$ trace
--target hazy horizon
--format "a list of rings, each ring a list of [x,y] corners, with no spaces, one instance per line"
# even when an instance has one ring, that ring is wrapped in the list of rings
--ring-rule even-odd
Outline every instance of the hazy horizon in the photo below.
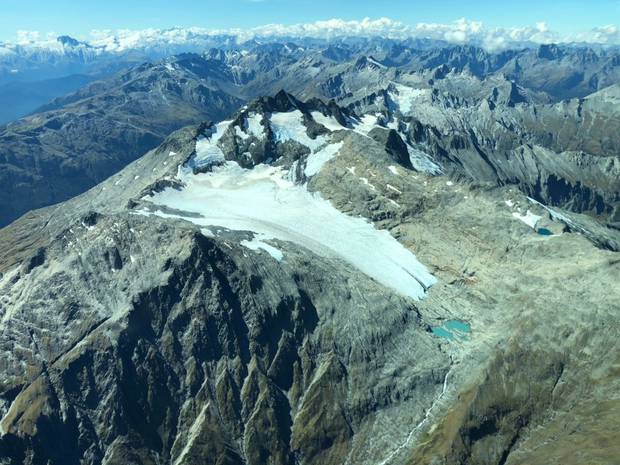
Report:
[[[365,17],[377,22],[378,18],[388,18],[406,28],[416,29],[421,25],[432,25],[452,28],[460,20],[488,30],[520,31],[526,29],[539,29],[544,24],[544,31],[562,38],[591,36],[593,31],[603,32],[614,43],[620,43],[618,20],[620,16],[620,0],[610,0],[549,2],[529,0],[522,0],[508,4],[483,0],[464,2],[449,0],[426,2],[399,0],[385,2],[344,0],[337,2],[322,0],[257,0],[205,1],[187,0],[172,4],[161,0],[128,2],[113,0],[106,2],[58,0],[54,2],[6,0],[0,20],[0,41],[14,43],[29,37],[45,38],[60,35],[68,35],[83,40],[91,40],[94,31],[105,31],[183,28],[199,28],[209,30],[253,29],[269,25],[288,27],[333,20],[361,22]]]

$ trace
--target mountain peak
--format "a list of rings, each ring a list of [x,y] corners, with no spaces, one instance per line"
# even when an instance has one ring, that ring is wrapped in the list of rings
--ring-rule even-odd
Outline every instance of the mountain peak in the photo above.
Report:
[[[293,95],[282,89],[273,96],[268,96],[260,97],[247,106],[249,111],[256,111],[261,113],[280,112],[288,112],[297,109],[303,109],[304,105],[301,101],[297,100]]]
[[[369,55],[370,56],[363,56],[358,59],[355,65],[356,70],[360,71],[366,68],[375,70],[382,69],[386,69],[387,67],[373,57]]]
[[[538,58],[550,60],[560,59],[564,56],[564,52],[558,45],[554,44],[541,44],[538,48],[537,54]]]
[[[83,43],[72,37],[67,35],[62,35],[57,37],[57,42],[65,46],[76,47],[83,44]]]

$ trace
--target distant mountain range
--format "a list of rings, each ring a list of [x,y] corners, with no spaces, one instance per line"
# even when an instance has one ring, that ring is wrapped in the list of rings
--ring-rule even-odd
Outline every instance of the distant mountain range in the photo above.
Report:
[[[399,43],[407,47],[422,48],[467,44],[493,51],[514,50],[536,47],[541,44],[561,43],[565,45],[586,46],[597,49],[619,48],[620,38],[615,28],[601,28],[571,36],[562,35],[549,30],[543,23],[534,27],[504,29],[487,27],[476,21],[460,20],[450,24],[419,24],[413,27],[385,18],[375,20],[352,21],[332,20],[291,26],[271,25],[252,29],[212,30],[201,28],[183,28],[109,31],[94,31],[89,40],[79,40],[67,35],[44,37],[37,33],[22,32],[14,42],[0,42],[0,83],[11,80],[38,80],[78,73],[86,74],[95,69],[101,70],[111,66],[111,62],[123,63],[159,59],[179,53],[199,53],[210,48],[230,49],[247,47],[250,43],[261,44],[294,42],[304,47],[327,46],[331,44],[349,45]]]
[[[98,31],[86,42],[66,35],[41,37],[38,33],[22,33],[15,42],[0,42],[0,125],[33,112],[50,99],[61,96],[78,88],[80,84],[107,77],[129,67],[182,53],[201,53],[212,48],[224,50],[249,49],[258,44],[293,43],[305,48],[350,47],[356,49],[385,48],[391,45],[411,48],[416,50],[448,48],[454,45],[471,45],[492,52],[511,50],[534,49],[541,44],[560,43],[574,47],[588,47],[599,53],[619,49],[620,39],[614,30],[603,28],[572,37],[562,36],[543,27],[507,29],[489,29],[474,21],[461,20],[451,24],[420,24],[413,28],[385,18],[378,20],[348,21],[332,20],[294,26],[273,25],[247,30],[226,30],[218,31],[196,28],[149,29],[138,31]]]
[[[263,95],[273,95],[283,88],[300,99],[323,98],[354,109],[360,116],[369,112],[382,112],[388,122],[404,117],[411,141],[438,155],[461,150],[483,151],[484,169],[460,163],[469,176],[486,181],[526,183],[529,194],[539,195],[549,189],[522,174],[503,172],[492,160],[491,152],[520,149],[531,143],[557,152],[582,151],[585,157],[609,157],[619,145],[616,139],[618,121],[605,104],[593,105],[594,100],[604,102],[606,97],[587,97],[620,81],[620,52],[551,45],[494,53],[472,46],[413,47],[397,41],[376,39],[352,44],[300,45],[292,42],[259,44],[253,42],[238,48],[213,48],[202,54],[182,54],[156,62],[142,64],[44,104],[38,113],[10,124],[0,132],[0,223],[6,224],[27,211],[70,198],[93,186],[158,144],[172,131],[202,120],[220,121],[244,103]],[[576,211],[591,211],[617,223],[615,187],[604,184],[604,174],[593,184],[563,170],[554,177],[566,185],[562,194],[546,193],[545,200],[556,198],[558,205],[573,205]],[[579,123],[591,110],[601,122],[579,130]],[[563,133],[550,135],[540,129],[567,127]],[[604,139],[593,135],[600,130],[606,134]],[[71,48],[75,42],[63,39]],[[564,99],[576,99],[567,103],[558,103]]]

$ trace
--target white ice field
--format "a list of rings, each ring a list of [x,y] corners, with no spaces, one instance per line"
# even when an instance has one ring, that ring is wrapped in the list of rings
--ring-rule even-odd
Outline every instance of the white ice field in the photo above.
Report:
[[[318,194],[309,192],[305,186],[288,180],[286,170],[268,165],[259,165],[251,169],[244,169],[234,162],[227,162],[206,173],[195,174],[186,166],[179,168],[178,176],[185,186],[180,190],[169,188],[145,199],[155,204],[191,214],[182,217],[204,228],[216,227],[239,231],[252,231],[256,236],[253,241],[245,241],[245,246],[255,250],[263,250],[278,260],[286,260],[286,255],[276,248],[277,244],[264,242],[273,239],[290,242],[306,248],[319,255],[343,260],[387,287],[395,290],[405,296],[417,299],[423,298],[425,291],[437,281],[408,249],[404,247],[386,231],[377,229],[368,220],[343,214]],[[291,113],[274,117],[273,126],[280,139],[294,139],[312,149],[305,171],[308,176],[316,174],[328,160],[336,156],[341,144],[329,144],[329,138],[323,136],[321,144],[307,137],[300,114]],[[195,166],[215,159],[221,160],[222,154],[215,144],[228,123],[218,125],[214,133],[199,142],[196,158],[188,164]],[[161,216],[171,216],[155,212]]]

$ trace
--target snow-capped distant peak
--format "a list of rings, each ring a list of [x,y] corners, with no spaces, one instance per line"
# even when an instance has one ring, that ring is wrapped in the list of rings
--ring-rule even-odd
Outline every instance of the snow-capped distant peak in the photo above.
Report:
[[[282,51],[289,54],[303,49],[299,44],[291,45],[287,41],[309,39],[335,42],[340,39],[351,38],[428,39],[459,44],[471,44],[491,50],[497,50],[552,43],[582,43],[612,45],[620,45],[620,32],[616,26],[596,27],[590,30],[571,33],[561,33],[550,30],[544,22],[531,26],[504,28],[487,26],[481,22],[462,19],[449,23],[422,23],[412,26],[387,18],[372,19],[366,18],[362,20],[351,20],[333,19],[311,23],[291,25],[273,24],[245,29],[209,29],[197,27],[176,27],[165,29],[150,28],[139,30],[93,30],[89,37],[80,41],[67,35],[58,36],[30,31],[20,31],[15,41],[0,43],[0,50],[11,50],[23,53],[34,50],[61,53],[66,46],[91,48],[102,54],[113,54],[137,51],[168,54],[203,51],[210,48],[250,42],[256,45],[285,40]],[[376,66],[385,66],[375,59],[368,56],[368,62]],[[0,56],[7,52],[0,52]]]
[[[370,56],[368,57],[367,58],[368,62],[375,66],[376,66],[382,69],[387,69],[387,66],[384,65],[376,60],[371,56]]]
[[[71,36],[64,35],[62,36],[57,37],[57,41],[61,44],[66,47],[73,47],[84,46],[89,47],[91,46],[87,44],[79,41]]]

